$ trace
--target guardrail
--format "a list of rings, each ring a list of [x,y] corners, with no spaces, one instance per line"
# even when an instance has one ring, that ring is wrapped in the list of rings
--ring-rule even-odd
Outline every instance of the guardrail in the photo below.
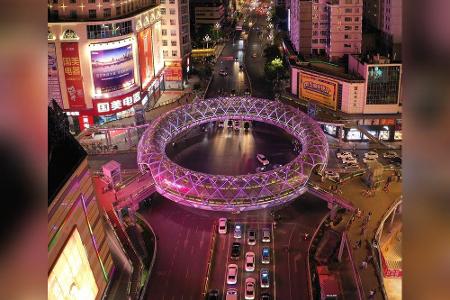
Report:
[[[365,294],[362,283],[362,281],[357,268],[353,259],[352,251],[347,238],[346,239],[346,234],[344,231],[344,236],[345,240],[344,241],[350,260],[353,272],[354,279],[356,283],[359,297],[359,299],[366,299]]]
[[[210,274],[212,266],[213,259],[215,246],[215,242],[217,233],[217,227],[215,223],[213,225],[213,229],[212,236],[210,241],[209,254],[208,260],[204,285],[203,291],[202,295],[205,296],[207,292],[210,278]]]

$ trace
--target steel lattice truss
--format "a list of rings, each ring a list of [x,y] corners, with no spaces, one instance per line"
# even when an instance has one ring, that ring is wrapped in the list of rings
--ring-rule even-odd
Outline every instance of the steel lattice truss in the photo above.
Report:
[[[306,115],[293,107],[274,101],[250,97],[222,97],[203,100],[179,107],[162,115],[154,121],[144,133],[139,143],[137,159],[140,170],[144,173],[150,171],[154,180],[157,191],[171,200],[186,205],[210,210],[241,211],[262,208],[287,202],[297,197],[306,191],[305,185],[312,171],[315,166],[325,167],[328,157],[328,144],[325,136],[318,124]],[[254,174],[234,176],[222,175],[214,175],[196,172],[180,166],[169,159],[165,152],[165,147],[179,134],[193,127],[212,121],[223,121],[230,118],[234,119],[259,121],[277,126],[296,138],[302,145],[302,151],[296,158],[284,166],[269,171]]]

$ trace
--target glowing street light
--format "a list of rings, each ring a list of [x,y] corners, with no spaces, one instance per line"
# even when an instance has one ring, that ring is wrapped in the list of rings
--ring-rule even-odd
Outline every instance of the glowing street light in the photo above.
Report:
[[[208,49],[209,47],[209,43],[211,40],[210,36],[207,34],[204,38],[203,40],[206,42],[207,46]]]

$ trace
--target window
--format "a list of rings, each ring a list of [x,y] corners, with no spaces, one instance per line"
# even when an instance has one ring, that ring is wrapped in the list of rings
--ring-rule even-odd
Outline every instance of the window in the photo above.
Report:
[[[70,0],[70,3],[76,3],[76,0]]]
[[[345,36],[344,34],[344,39],[350,39],[350,35],[346,34]]]
[[[77,14],[76,10],[71,10],[70,13],[70,18],[75,19],[77,18]]]
[[[114,23],[116,24],[110,23],[94,25],[88,25],[87,27],[88,39],[97,39],[114,37],[119,36],[126,35],[132,32],[132,25],[130,19],[129,21]]]
[[[162,44],[163,46],[167,46],[168,45],[168,41],[166,40],[162,40]]]
[[[185,44],[189,42],[189,39],[187,35],[185,36],[183,36],[182,39],[182,43]]]
[[[93,10],[89,10],[88,13],[89,14],[89,18],[96,18],[96,11],[94,8]]]
[[[106,18],[111,17],[111,8],[105,8],[104,11],[104,17]]]
[[[54,4],[58,4],[58,0],[52,0],[53,5]]]
[[[315,44],[319,43],[318,42],[318,39],[312,39],[312,43]]]
[[[352,8],[345,8],[345,13],[352,13]]]
[[[350,17],[345,17],[344,20],[346,22],[351,22],[352,20],[352,18]]]
[[[359,26],[354,26],[354,30],[359,31]]]
[[[321,33],[320,31],[321,35],[327,35],[328,33],[328,31],[321,31]]]
[[[172,40],[171,42],[171,46],[177,46],[177,41],[176,40]]]
[[[172,50],[172,57],[176,57],[177,55],[177,50]]]
[[[167,23],[165,19],[161,19],[161,25],[166,25]]]
[[[317,36],[318,35],[318,31],[313,31],[312,34],[313,36]]]
[[[354,20],[355,22],[359,22],[359,17],[355,17]]]
[[[352,0],[345,0],[345,4],[352,4]]]
[[[320,41],[319,39],[320,43],[324,44],[328,41],[325,39],[320,39]]]
[[[166,29],[162,29],[161,32],[162,36],[167,36],[167,30]]]
[[[104,3],[109,3],[111,1],[109,0],[103,0]]]
[[[160,0],[160,4],[166,4],[166,0]]]
[[[169,4],[175,4],[175,0],[169,0]]]
[[[119,6],[117,7],[116,8],[116,15],[121,15],[121,7]]]
[[[170,19],[170,25],[176,25],[176,20],[174,19]]]
[[[171,34],[171,36],[176,36],[176,30],[172,29],[170,32]]]
[[[352,26],[344,26],[344,30],[349,31],[347,30],[352,30]]]
[[[169,11],[170,15],[175,15],[176,11],[175,9],[171,8]]]
[[[344,44],[344,47],[347,48],[351,48],[351,44]]]
[[[88,3],[95,3],[97,1],[93,0],[88,0]]]
[[[168,50],[163,50],[163,57],[168,57]]]
[[[400,73],[400,66],[372,66],[368,68],[367,81],[367,104],[397,104],[398,102],[399,87]]]
[[[185,15],[183,16],[182,17],[182,24],[184,24],[188,23],[188,17],[189,16]]]
[[[165,8],[161,8],[160,10],[160,14],[163,15],[167,14],[166,13],[166,9]]]

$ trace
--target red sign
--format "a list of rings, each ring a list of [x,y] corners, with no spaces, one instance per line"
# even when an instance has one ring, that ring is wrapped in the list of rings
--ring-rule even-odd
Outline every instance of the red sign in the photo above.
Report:
[[[164,71],[165,81],[181,81],[182,79],[182,71],[181,62],[166,62],[166,67]]]
[[[82,109],[86,108],[85,100],[84,98],[83,83],[81,73],[80,61],[79,58],[78,43],[74,42],[62,42],[61,45],[63,65],[69,104],[69,109]]]
[[[140,73],[142,89],[146,89],[151,80],[154,76],[153,56],[152,45],[152,37],[151,30],[152,29],[148,28],[138,33],[138,43],[139,57]]]
[[[120,96],[103,99],[94,100],[93,103],[96,115],[107,115],[112,114],[131,108],[133,105],[141,100],[141,97],[139,89],[137,89],[125,94]]]

